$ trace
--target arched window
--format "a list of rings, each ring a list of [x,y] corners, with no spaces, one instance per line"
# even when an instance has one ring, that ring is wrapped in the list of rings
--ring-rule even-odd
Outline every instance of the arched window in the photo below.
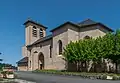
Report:
[[[40,38],[44,37],[43,36],[43,30],[41,28],[39,32]]]
[[[36,51],[34,51],[34,53],[39,53]]]
[[[59,48],[58,52],[59,50],[59,55],[62,54],[62,41],[60,39],[58,42],[58,50]]]
[[[83,38],[85,39],[90,39],[90,37],[88,35]]]
[[[33,25],[32,31],[33,37],[37,37],[37,28],[34,26]]]

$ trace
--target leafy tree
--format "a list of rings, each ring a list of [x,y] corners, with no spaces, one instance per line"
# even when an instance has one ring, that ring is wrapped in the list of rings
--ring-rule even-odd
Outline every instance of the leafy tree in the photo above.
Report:
[[[115,62],[116,68],[116,74],[118,71],[117,72],[118,67],[117,69],[118,65],[119,61],[120,63],[120,30],[116,30],[116,31],[113,35],[111,39],[113,39],[110,41],[114,41],[113,42],[111,46],[111,50],[112,49],[110,53],[109,54],[108,58],[112,60],[113,62],[114,64]]]
[[[66,47],[64,50],[64,53],[63,54],[65,58],[68,62],[73,63],[79,64],[81,61],[81,63],[85,63],[86,68],[87,67],[86,62],[90,60],[91,59],[90,55],[89,57],[90,53],[93,54],[91,51],[91,47],[93,44],[91,43],[93,43],[92,39],[89,39],[85,40],[81,40],[74,42],[70,42]],[[90,40],[92,41],[89,41]]]
[[[92,61],[93,61],[95,65],[96,64],[100,64],[104,61],[101,61],[105,59],[112,60],[116,65],[116,73],[117,71],[117,66],[120,61],[120,30],[118,30],[114,33],[109,33],[104,36],[105,37],[101,37],[86,39],[81,40],[74,42],[70,42],[66,47],[64,50],[64,51],[63,55],[68,62],[78,64],[81,62],[89,63],[87,62]],[[87,69],[87,66],[86,67]]]

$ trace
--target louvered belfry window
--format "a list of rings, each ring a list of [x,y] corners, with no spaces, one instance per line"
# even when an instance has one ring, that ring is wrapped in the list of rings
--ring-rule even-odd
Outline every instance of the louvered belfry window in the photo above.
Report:
[[[34,25],[32,31],[33,37],[37,37],[37,29]]]
[[[40,37],[41,39],[43,36],[43,30],[41,28],[39,33]]]

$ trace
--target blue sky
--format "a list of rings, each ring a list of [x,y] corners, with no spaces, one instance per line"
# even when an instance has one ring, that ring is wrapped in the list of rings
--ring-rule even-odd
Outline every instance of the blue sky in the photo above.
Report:
[[[18,61],[21,57],[22,59],[21,48],[24,44],[25,40],[24,41],[25,38],[24,33],[25,35],[25,30],[23,24],[27,18],[30,18],[46,26],[48,26],[48,31],[47,29],[48,34],[50,34],[49,31],[62,23],[63,23],[66,21],[79,22],[81,21],[89,18],[94,20],[98,22],[101,22],[105,24],[111,28],[115,30],[115,29],[120,28],[120,0],[0,0],[0,52],[2,52],[2,55],[0,55],[1,59],[2,57],[4,61],[2,62],[12,63],[14,66],[17,60]]]

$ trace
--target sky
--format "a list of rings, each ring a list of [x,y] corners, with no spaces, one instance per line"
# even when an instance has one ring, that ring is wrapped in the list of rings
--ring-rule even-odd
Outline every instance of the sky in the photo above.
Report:
[[[0,56],[3,60],[3,63],[9,63],[15,65],[17,61],[21,59],[22,57],[22,52],[21,48],[25,43],[25,28],[23,24],[28,18],[30,18],[48,27],[47,34],[51,34],[50,33],[49,31],[54,28],[67,21],[69,21],[77,23],[89,18],[95,21],[100,22],[113,29],[114,30],[120,28],[120,0],[0,0],[0,52],[2,53]]]

